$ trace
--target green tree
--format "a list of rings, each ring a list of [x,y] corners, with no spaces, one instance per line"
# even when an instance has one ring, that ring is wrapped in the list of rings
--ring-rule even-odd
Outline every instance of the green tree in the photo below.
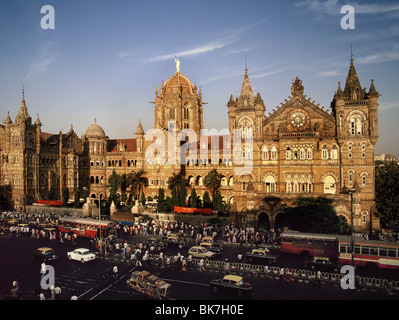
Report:
[[[74,206],[75,208],[79,208],[80,206],[80,192],[79,188],[76,188],[74,195]]]
[[[141,197],[140,202],[141,202],[144,207],[146,203],[146,198],[144,192],[144,190],[141,194]]]
[[[197,195],[195,188],[194,186],[191,193],[189,207],[193,208],[197,208],[199,207]]]
[[[167,204],[165,198],[165,193],[163,188],[159,188],[158,191],[158,212],[164,213],[162,212],[167,212]]]
[[[69,196],[69,192],[68,188],[64,187],[62,190],[62,194],[63,206],[67,206],[68,204]]]
[[[110,185],[110,194],[109,198],[111,202],[114,201],[115,205],[119,205],[119,199],[117,195],[117,192],[120,184],[121,178],[121,177],[114,169],[109,179]]]
[[[277,215],[276,224],[277,228],[289,227],[290,229],[302,232],[344,234],[349,230],[349,226],[345,218],[337,215],[331,204],[331,200],[321,197],[317,198],[311,197],[299,197],[295,207],[285,208],[284,212]]]
[[[221,180],[223,176],[223,175],[218,173],[216,169],[214,169],[208,173],[205,177],[204,182],[205,187],[207,188],[211,191],[213,203],[213,208],[215,208],[215,202],[216,196],[221,185]]]
[[[213,206],[212,207],[212,202],[210,198],[209,192],[207,191],[205,191],[203,198],[203,207],[206,208],[212,208]]]
[[[127,180],[127,185],[130,185],[134,193],[138,192],[137,193],[138,197],[139,200],[142,191],[144,187],[148,186],[148,180],[147,178],[142,175],[144,175],[144,171],[142,170],[137,172],[133,171],[128,175]]]
[[[51,186],[48,194],[48,199],[51,200],[56,200],[55,189],[54,191],[54,186]]]
[[[186,205],[186,201],[187,193],[185,182],[183,179],[180,183],[179,194],[179,205],[183,207],[187,206]]]
[[[375,189],[376,191],[376,208],[378,212],[378,216],[380,217],[382,226],[386,227],[389,226],[399,226],[399,167],[397,163],[391,162],[385,162],[377,164],[376,169]]]

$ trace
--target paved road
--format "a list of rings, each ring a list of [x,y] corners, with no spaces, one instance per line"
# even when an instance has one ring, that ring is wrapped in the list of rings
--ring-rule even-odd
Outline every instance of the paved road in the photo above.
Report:
[[[49,246],[55,249],[60,255],[59,260],[53,263],[55,270],[55,285],[61,287],[62,291],[61,299],[68,299],[75,294],[80,300],[139,300],[146,299],[141,294],[129,292],[125,282],[134,268],[133,264],[122,261],[120,255],[109,256],[105,258],[99,258],[94,261],[85,264],[67,259],[67,252],[73,249],[70,245],[53,240],[32,239],[28,236],[13,237],[3,235],[0,239],[0,259],[1,263],[0,286],[6,290],[10,289],[12,282],[16,276],[21,284],[23,291],[23,299],[32,300],[38,299],[35,290],[40,284],[40,261],[32,260],[29,254],[32,250],[42,246]],[[301,283],[280,284],[277,280],[257,276],[245,278],[254,286],[254,293],[249,300],[316,299],[388,299],[386,295],[354,290],[343,290],[339,287],[329,286],[317,286]],[[165,270],[161,271],[157,266],[153,266],[149,269],[159,277],[172,284],[171,300],[242,300],[237,295],[215,295],[210,292],[208,283],[211,279],[223,277],[223,273],[212,271],[200,272],[196,270],[191,270],[184,272]],[[113,279],[105,281],[101,278],[104,270],[113,266],[114,264],[118,265],[120,277],[117,281]],[[87,240],[79,239],[78,247],[87,247]],[[46,297],[51,296],[47,290]]]

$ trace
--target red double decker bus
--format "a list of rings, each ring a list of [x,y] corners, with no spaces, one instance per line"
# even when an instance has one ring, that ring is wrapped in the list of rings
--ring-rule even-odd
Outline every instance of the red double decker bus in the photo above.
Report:
[[[97,220],[88,218],[68,217],[63,217],[59,218],[59,222],[58,227],[59,230],[64,233],[68,233],[72,232],[76,234],[81,237],[94,238],[98,235],[98,231],[100,231],[102,235],[109,234],[111,230],[115,223],[116,222],[105,220]]]

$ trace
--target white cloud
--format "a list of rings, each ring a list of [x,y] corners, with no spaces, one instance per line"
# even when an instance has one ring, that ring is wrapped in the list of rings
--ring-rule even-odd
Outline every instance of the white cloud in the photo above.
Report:
[[[47,71],[48,67],[53,60],[54,59],[48,58],[36,63],[35,63],[31,65],[29,70],[26,76],[25,75],[25,80],[27,80],[32,77],[38,75],[45,73]]]
[[[326,71],[318,73],[317,76],[320,77],[330,77],[340,75],[340,73],[336,70],[329,70],[331,71]]]
[[[307,0],[302,2],[294,4],[298,7],[303,6],[307,7],[315,12],[336,15],[342,14],[340,12],[341,8],[344,4],[338,4],[338,0],[328,0],[324,1],[312,0]],[[390,13],[399,10],[399,4],[386,4],[382,3],[376,4],[360,4],[356,2],[349,2],[344,5],[353,5],[356,14],[377,14]]]
[[[377,63],[393,61],[399,60],[399,45],[396,45],[391,51],[387,51],[371,55],[364,57],[356,59],[358,63],[366,63],[364,64],[371,63]]]
[[[148,62],[161,61],[168,60],[174,58],[175,56],[179,57],[183,57],[198,54],[209,52],[217,49],[221,49],[228,45],[229,45],[235,42],[236,40],[229,39],[225,39],[217,42],[214,42],[190,49],[181,51],[178,51],[168,54],[157,56],[149,59]]]

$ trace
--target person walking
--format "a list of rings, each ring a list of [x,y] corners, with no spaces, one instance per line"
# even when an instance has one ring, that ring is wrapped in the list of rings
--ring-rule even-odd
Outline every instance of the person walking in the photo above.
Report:
[[[204,260],[205,259],[201,258],[199,264],[199,270],[200,272],[205,271],[204,264]]]

